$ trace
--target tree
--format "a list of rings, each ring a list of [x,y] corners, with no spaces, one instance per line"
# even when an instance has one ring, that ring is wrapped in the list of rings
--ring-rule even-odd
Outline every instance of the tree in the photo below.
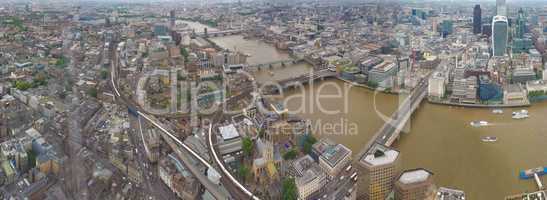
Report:
[[[36,165],[36,158],[37,156],[35,152],[31,150],[29,151],[27,151],[28,165],[30,168],[34,168]]]
[[[291,160],[296,158],[297,154],[296,150],[295,149],[291,149],[289,150],[283,154],[283,158],[286,160]]]
[[[311,135],[309,134],[308,134],[305,139],[303,146],[303,151],[307,154],[311,153],[312,147],[317,141],[317,139]]]
[[[28,82],[24,81],[16,81],[15,83],[15,87],[16,89],[24,91],[27,90],[32,87],[32,84]]]
[[[378,87],[378,83],[374,81],[368,81],[367,84],[369,86],[372,88],[377,88]]]
[[[109,74],[109,72],[108,71],[103,69],[102,71],[101,69],[100,75],[102,79],[107,79]]]
[[[183,47],[181,47],[180,50],[181,54],[183,57],[185,62],[189,62],[187,61],[188,59],[189,53],[187,49]]]
[[[282,183],[282,199],[285,200],[296,200],[298,196],[297,194],[297,190],[294,178],[285,178]]]
[[[244,137],[242,140],[242,150],[246,156],[250,156],[252,152],[253,148],[253,141],[248,137]]]
[[[96,88],[90,88],[87,90],[87,94],[92,97],[97,98],[98,94],[98,92]]]
[[[238,170],[238,174],[241,179],[245,182],[246,180],[250,178],[251,173],[250,169],[246,166],[242,164],[242,166],[241,164]]]

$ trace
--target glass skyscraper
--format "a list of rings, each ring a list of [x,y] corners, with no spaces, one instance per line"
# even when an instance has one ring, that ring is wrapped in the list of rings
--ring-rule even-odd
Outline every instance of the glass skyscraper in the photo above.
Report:
[[[492,27],[492,48],[493,56],[504,56],[506,51],[507,46],[508,34],[508,24],[507,17],[498,15],[493,18]]]

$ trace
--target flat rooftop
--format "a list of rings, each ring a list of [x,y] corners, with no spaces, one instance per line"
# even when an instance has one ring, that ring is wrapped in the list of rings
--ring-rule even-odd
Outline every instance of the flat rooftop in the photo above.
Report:
[[[377,143],[375,143],[367,152],[361,159],[360,162],[367,165],[375,166],[379,166],[388,164],[392,163],[398,158],[399,154],[399,152],[384,145]]]
[[[400,182],[404,184],[408,184],[419,183],[426,181],[432,174],[428,171],[423,169],[412,169],[414,170],[409,170],[402,173],[398,180]]]

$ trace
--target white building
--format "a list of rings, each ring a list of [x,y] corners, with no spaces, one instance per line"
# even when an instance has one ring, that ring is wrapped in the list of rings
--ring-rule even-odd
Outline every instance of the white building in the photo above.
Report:
[[[439,99],[444,97],[446,90],[446,80],[447,80],[443,73],[439,72],[436,72],[429,78],[428,83],[428,96],[431,97],[435,98],[439,98]]]
[[[292,164],[292,175],[295,176],[295,183],[298,191],[299,199],[306,200],[311,195],[316,192],[323,188],[326,183],[327,178],[325,173],[321,169],[308,154],[296,160]]]

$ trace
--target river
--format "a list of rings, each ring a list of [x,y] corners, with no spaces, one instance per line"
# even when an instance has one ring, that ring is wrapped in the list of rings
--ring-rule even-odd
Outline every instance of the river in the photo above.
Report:
[[[547,118],[547,103],[538,103],[529,108],[531,118],[518,121],[511,119],[511,112],[516,109],[505,109],[505,115],[493,115],[490,109],[473,109],[435,105],[424,102],[411,119],[409,130],[392,146],[402,153],[403,169],[425,168],[433,172],[436,185],[460,189],[465,191],[468,199],[481,200],[502,199],[506,196],[527,191],[533,191],[537,189],[533,180],[518,180],[518,170],[547,165],[547,134],[545,122]],[[347,146],[356,154],[384,123],[380,115],[388,116],[396,109],[399,99],[397,95],[376,94],[368,89],[350,86],[340,80],[328,80],[290,91],[285,94],[286,107],[293,112],[313,121],[314,134],[320,137],[327,137]],[[216,43],[227,48],[235,48],[252,55],[248,63],[262,63],[284,59],[288,55],[261,41],[244,39],[240,36],[213,38]],[[280,68],[274,68],[271,74],[268,69],[254,73],[259,82],[278,80],[308,72],[311,67],[304,63]],[[468,124],[475,120],[485,120],[491,122],[493,126],[474,128]],[[493,143],[485,143],[480,140],[484,136],[497,136],[499,141]],[[546,184],[547,178],[541,178]]]

